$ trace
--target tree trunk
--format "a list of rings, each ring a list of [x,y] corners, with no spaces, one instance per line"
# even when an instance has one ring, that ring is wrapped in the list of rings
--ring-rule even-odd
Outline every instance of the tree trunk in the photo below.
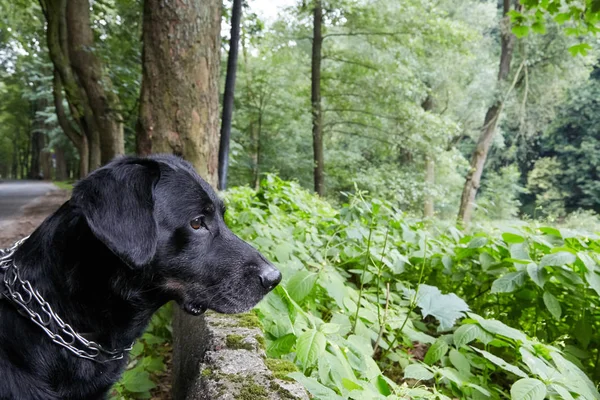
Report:
[[[81,158],[89,162],[79,173],[85,173],[112,159],[116,155],[124,153],[124,141],[121,117],[118,112],[118,100],[110,89],[111,85],[110,79],[104,75],[102,63],[92,50],[94,46],[93,32],[91,28],[89,0],[39,0],[41,6],[48,23],[46,33],[50,58],[55,68],[54,91],[60,93],[60,98],[64,89],[71,114],[82,136],[86,137],[85,143],[87,148]],[[68,119],[64,110],[57,110],[57,116],[61,111],[64,117]],[[67,136],[73,141],[73,137],[66,132]],[[73,142],[81,153],[80,146]],[[58,84],[60,91],[55,89]],[[64,123],[60,125],[65,130]]]
[[[324,196],[324,157],[322,127],[321,92],[321,76],[322,44],[323,40],[322,33],[322,7],[321,0],[314,0],[313,19],[312,63],[311,70],[311,94],[312,116],[313,145],[314,157],[314,190],[319,196]]]
[[[59,181],[64,181],[68,179],[67,166],[66,158],[65,153],[65,149],[61,146],[57,146],[54,148],[55,154],[56,166],[55,179]]]
[[[116,156],[124,153],[124,136],[121,116],[117,110],[119,106],[118,99],[111,91],[111,81],[103,74],[103,67],[99,59],[91,50],[94,46],[94,38],[90,23],[90,5],[89,0],[68,0],[66,14],[69,56],[72,68],[82,89],[82,97],[87,99],[85,106],[91,116],[87,119],[89,134],[91,169],[108,162]],[[99,155],[101,160],[96,160]],[[106,84],[108,91],[104,88]]]
[[[219,184],[218,186],[219,190],[225,190],[227,185],[227,178],[229,155],[230,136],[231,130],[235,88],[238,54],[240,30],[240,23],[242,7],[242,0],[233,0],[231,27],[231,33],[228,60],[224,95],[223,102],[223,109],[221,127],[218,166]]]
[[[503,106],[503,99],[500,98],[488,109],[485,117],[481,135],[472,156],[469,171],[467,175],[461,199],[460,207],[458,215],[458,222],[466,227],[470,223],[475,202],[475,198],[480,185],[480,181],[489,150],[493,141],[497,125]],[[503,0],[503,18],[501,22],[501,51],[499,71],[497,79],[499,88],[507,80],[510,70],[514,47],[516,40],[515,36],[511,32],[510,19],[507,14],[510,10],[510,0]]]
[[[160,0],[146,0],[144,4],[143,40],[143,73],[137,136],[138,150],[149,151],[144,147],[150,140],[152,153],[172,153],[180,155],[192,163],[199,173],[215,187],[217,182],[219,115],[218,99],[220,42],[221,0],[191,0],[185,3]]]

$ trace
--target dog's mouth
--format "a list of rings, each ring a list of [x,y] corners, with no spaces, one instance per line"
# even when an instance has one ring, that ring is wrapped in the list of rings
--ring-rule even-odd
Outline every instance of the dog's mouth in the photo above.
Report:
[[[192,302],[186,302],[182,305],[182,309],[186,312],[194,316],[198,316],[203,314],[207,311],[208,307],[204,305]]]

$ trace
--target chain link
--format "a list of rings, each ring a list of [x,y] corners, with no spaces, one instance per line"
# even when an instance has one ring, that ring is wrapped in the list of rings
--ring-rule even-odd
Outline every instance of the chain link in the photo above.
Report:
[[[50,305],[32,285],[28,280],[24,280],[20,277],[19,270],[12,257],[17,249],[28,237],[24,237],[9,248],[0,250],[0,271],[4,273],[3,283],[9,293],[4,293],[5,298],[14,304],[22,315],[28,317],[46,333],[53,342],[65,348],[78,357],[101,363],[123,359],[127,353],[133,348],[133,343],[128,347],[122,350],[107,350],[97,343],[86,339],[75,331],[70,325],[66,323],[55,313]],[[58,328],[56,333],[50,328],[53,322]],[[40,309],[38,313],[34,308]]]

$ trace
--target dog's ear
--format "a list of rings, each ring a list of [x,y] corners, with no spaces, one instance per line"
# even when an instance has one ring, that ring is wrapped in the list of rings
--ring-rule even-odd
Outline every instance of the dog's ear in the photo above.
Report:
[[[75,186],[71,202],[81,210],[92,232],[101,241],[127,264],[133,267],[138,267],[147,264],[153,257],[156,251],[158,226],[154,213],[154,187],[160,176],[160,169],[158,163],[152,160],[136,158],[121,158],[96,171]]]

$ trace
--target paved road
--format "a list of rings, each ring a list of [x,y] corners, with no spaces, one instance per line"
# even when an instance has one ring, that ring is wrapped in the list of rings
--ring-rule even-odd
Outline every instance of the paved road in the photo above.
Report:
[[[58,189],[52,183],[40,181],[6,181],[0,183],[0,221],[11,219],[21,214],[21,208],[28,203],[38,197],[44,195],[50,191]]]

